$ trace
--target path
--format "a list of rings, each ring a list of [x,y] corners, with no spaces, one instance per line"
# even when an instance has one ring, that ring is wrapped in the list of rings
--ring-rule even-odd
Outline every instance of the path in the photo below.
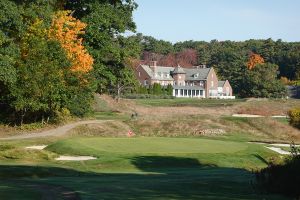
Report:
[[[80,125],[93,124],[97,124],[106,122],[110,121],[114,121],[112,120],[86,120],[84,121],[80,121],[72,123],[58,127],[54,129],[43,131],[42,132],[30,133],[19,135],[2,138],[0,138],[0,140],[7,140],[24,139],[29,139],[42,137],[53,136],[60,136],[64,135],[69,131],[74,128]]]

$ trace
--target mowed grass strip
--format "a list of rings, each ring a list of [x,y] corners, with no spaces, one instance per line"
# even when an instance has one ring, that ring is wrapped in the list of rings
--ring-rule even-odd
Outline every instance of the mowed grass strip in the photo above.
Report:
[[[57,153],[66,154],[87,155],[91,155],[100,156],[104,152],[123,154],[172,154],[215,153],[233,153],[244,150],[249,146],[245,143],[235,142],[215,140],[195,138],[176,138],[148,137],[143,138],[79,138],[69,139],[57,142],[47,147],[47,150],[53,151]]]
[[[186,98],[176,98],[174,99],[137,99],[135,100],[138,104],[146,106],[165,107],[182,107],[186,106],[197,107],[214,107],[227,106],[231,106],[239,103],[247,101],[244,99],[225,100],[219,99],[206,99]]]

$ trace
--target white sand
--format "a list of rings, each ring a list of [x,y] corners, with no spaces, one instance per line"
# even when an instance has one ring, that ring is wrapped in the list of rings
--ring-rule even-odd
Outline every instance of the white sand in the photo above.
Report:
[[[280,149],[282,148],[276,147],[265,147],[267,148],[278,153],[282,155],[290,155],[291,153],[287,151]]]
[[[240,117],[251,118],[266,117],[266,116],[259,115],[245,114],[234,114],[231,116],[236,117]],[[270,117],[274,118],[287,118],[287,116],[281,115],[275,115]]]
[[[287,116],[283,115],[275,115],[271,117],[275,118],[287,118]]]
[[[290,147],[290,144],[269,144],[273,146],[284,147]],[[300,145],[295,145],[296,147],[300,147]]]
[[[47,145],[37,145],[33,146],[29,146],[25,148],[27,149],[32,149],[41,150],[47,147]]]
[[[244,114],[234,114],[231,116],[236,117],[242,117],[253,118],[262,117],[264,116],[258,115]]]
[[[88,156],[60,156],[54,160],[65,161],[81,161],[92,160],[97,159],[96,157]]]

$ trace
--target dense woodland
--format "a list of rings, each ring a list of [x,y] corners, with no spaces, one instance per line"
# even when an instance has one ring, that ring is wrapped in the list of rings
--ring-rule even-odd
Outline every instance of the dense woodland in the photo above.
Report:
[[[210,42],[198,41],[192,41],[180,42],[175,44],[139,34],[127,37],[124,33],[128,31],[135,32],[136,26],[132,17],[133,11],[137,8],[137,4],[132,0],[48,0],[0,0],[0,120],[13,124],[21,124],[25,122],[55,120],[67,115],[83,116],[90,111],[94,93],[118,93],[126,91],[134,92],[145,91],[139,87],[137,81],[134,76],[133,69],[141,62],[156,60],[162,65],[169,66],[175,66],[179,64],[184,67],[189,67],[202,64],[215,68],[221,79],[229,79],[236,95],[242,97],[273,97],[280,98],[286,95],[284,84],[296,84],[300,76],[300,43],[289,43],[281,41],[265,40],[249,40],[244,42],[220,41],[214,40]]]
[[[283,96],[284,92],[283,84],[288,84],[295,85],[300,78],[300,42],[284,42],[280,40],[274,41],[272,39],[262,40],[249,40],[241,42],[227,41],[221,41],[213,40],[209,42],[201,41],[190,41],[180,42],[173,44],[167,41],[159,40],[149,36],[144,36],[138,33],[135,37],[140,44],[142,50],[140,59],[147,63],[150,60],[157,60],[159,65],[166,66],[177,66],[178,64],[184,67],[190,67],[200,65],[204,65],[215,68],[220,78],[229,80],[233,88],[236,95],[242,97],[278,97]]]
[[[137,58],[139,54],[137,44],[133,42],[131,38],[127,38],[122,35],[125,31],[135,31],[135,25],[132,19],[132,12],[137,6],[132,0],[90,0],[86,1],[78,0],[51,0],[47,1],[41,0],[0,0],[0,7],[0,111],[0,118],[5,121],[17,124],[25,122],[57,119],[62,115],[73,115],[82,116],[89,112],[94,92],[106,92],[113,89],[118,85],[128,82],[135,82],[132,71],[129,65],[131,56]]]

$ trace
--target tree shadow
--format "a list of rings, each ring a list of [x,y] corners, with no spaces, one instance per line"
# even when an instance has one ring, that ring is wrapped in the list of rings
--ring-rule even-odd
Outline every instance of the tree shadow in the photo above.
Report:
[[[108,173],[84,172],[71,169],[56,167],[32,166],[22,166],[0,165],[0,197],[4,186],[8,186],[11,188],[24,188],[25,192],[35,191],[39,192],[44,199],[78,199],[82,198],[87,199],[143,199],[188,199],[231,200],[282,199],[286,199],[279,196],[260,194],[252,188],[251,182],[254,178],[253,174],[243,169],[227,168],[221,168],[214,165],[201,164],[197,159],[180,157],[164,156],[138,156],[131,158],[131,163],[143,173],[115,173]]]
[[[181,157],[163,156],[139,156],[131,158],[131,163],[139,169],[146,172],[159,172],[168,170],[173,169],[171,170],[176,170],[180,168],[199,168],[197,169],[204,168],[210,168],[217,167],[216,165],[208,164],[201,164],[198,159],[192,158]]]
[[[267,165],[269,165],[269,162],[261,156],[258,154],[252,154],[252,155]]]

